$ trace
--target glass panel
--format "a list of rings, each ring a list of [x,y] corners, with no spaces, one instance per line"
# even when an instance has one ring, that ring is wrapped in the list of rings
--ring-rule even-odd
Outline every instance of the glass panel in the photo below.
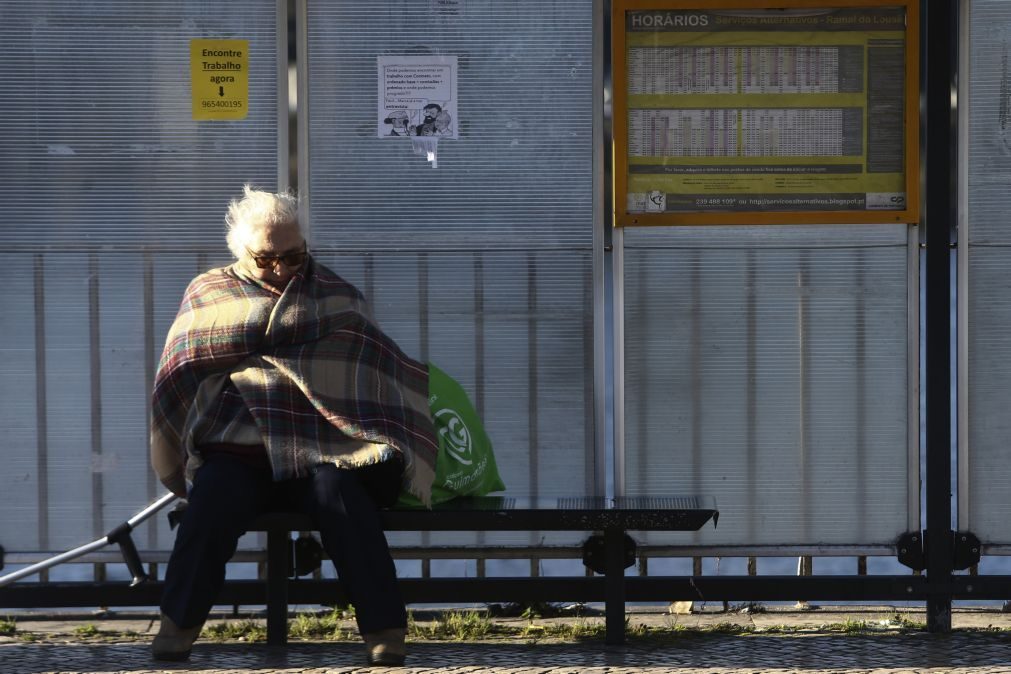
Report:
[[[1007,523],[1011,513],[1011,495],[1007,487],[1011,473],[1011,463],[1008,459],[1008,439],[1011,435],[1011,421],[1007,412],[1011,399],[1008,383],[1011,372],[1011,310],[1008,271],[1011,266],[1011,230],[1007,216],[1011,203],[1008,185],[1011,180],[1011,128],[1009,124],[1008,61],[1011,38],[1011,5],[1005,2],[975,0],[970,3],[968,97],[968,190],[966,194],[968,222],[968,391],[968,447],[968,479],[969,527],[984,543],[1011,543]]]
[[[625,466],[627,495],[701,495],[714,497],[721,512],[719,529],[705,528],[693,536],[695,544],[729,545],[890,544],[907,526],[907,250],[905,226],[785,227],[638,228],[625,230]]]
[[[0,26],[0,91],[5,111],[0,117],[0,196],[6,208],[0,241],[13,287],[4,297],[0,319],[0,426],[5,430],[8,467],[0,477],[0,540],[8,551],[64,550],[98,538],[163,493],[148,464],[148,403],[155,364],[186,284],[197,273],[229,261],[222,222],[227,203],[247,181],[267,189],[277,189],[278,113],[277,3],[273,0],[242,3],[194,1],[125,3],[109,0],[84,3],[57,1],[29,3],[3,2]],[[249,40],[249,113],[243,121],[193,121],[191,108],[190,39],[209,38]],[[171,548],[173,537],[161,515],[146,522],[134,537],[139,549]]]
[[[498,464],[510,495],[577,496],[593,492],[592,371],[592,91],[592,1],[570,0],[547,5],[531,0],[503,3],[485,1],[468,2],[446,13],[433,13],[428,3],[308,3],[309,185],[313,243],[319,254],[371,298],[381,324],[411,356],[431,361],[460,381],[478,407],[494,445]],[[414,154],[408,137],[381,137],[377,129],[377,57],[456,56],[458,67],[457,139],[441,137],[438,144],[438,169]],[[540,534],[503,534],[499,542],[537,542]],[[433,534],[441,543],[474,541],[472,534]],[[397,543],[414,541],[419,534],[393,535]]]

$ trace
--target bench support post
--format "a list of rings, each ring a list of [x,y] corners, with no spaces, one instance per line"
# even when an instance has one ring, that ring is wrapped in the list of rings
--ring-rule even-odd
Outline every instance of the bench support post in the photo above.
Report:
[[[625,633],[625,598],[624,575],[625,564],[624,543],[625,532],[619,528],[608,528],[604,532],[605,560],[605,643],[609,645],[620,645],[624,643]]]
[[[290,539],[287,530],[272,528],[267,531],[267,640],[269,646],[285,646],[287,641],[287,583]]]

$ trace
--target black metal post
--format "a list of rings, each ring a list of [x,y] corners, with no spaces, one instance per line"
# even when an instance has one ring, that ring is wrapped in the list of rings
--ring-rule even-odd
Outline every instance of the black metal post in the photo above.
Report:
[[[951,410],[951,336],[952,324],[950,275],[951,247],[956,220],[956,164],[957,118],[956,113],[958,0],[931,0],[923,3],[923,38],[921,46],[925,66],[922,80],[926,90],[925,149],[926,302],[925,307],[926,357],[926,557],[928,585],[931,593],[927,601],[927,627],[930,632],[948,632],[951,628],[951,583],[953,567],[951,513],[951,459],[952,437]]]
[[[268,646],[284,646],[287,641],[287,614],[288,590],[287,585],[290,539],[288,532],[282,529],[273,528],[267,532],[267,630]]]
[[[624,531],[619,528],[610,527],[604,530],[605,552],[605,574],[606,578],[605,595],[605,642],[609,645],[620,645],[624,643],[625,633],[624,539]]]

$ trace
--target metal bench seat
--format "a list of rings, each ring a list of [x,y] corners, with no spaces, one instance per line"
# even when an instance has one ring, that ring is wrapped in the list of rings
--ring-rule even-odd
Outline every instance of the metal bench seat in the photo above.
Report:
[[[558,600],[605,601],[606,642],[614,645],[624,640],[625,604],[624,569],[634,563],[635,544],[625,533],[629,531],[696,531],[711,519],[716,523],[719,514],[713,497],[701,497],[537,498],[502,496],[457,499],[428,509],[396,508],[380,512],[386,531],[598,531],[583,544],[584,563],[604,577],[400,579],[406,600],[442,603],[498,600],[521,601],[528,600],[549,601]],[[344,598],[337,584],[330,581],[292,579],[292,533],[314,530],[310,517],[296,512],[272,512],[258,517],[248,530],[267,532],[267,624],[269,644],[284,645],[287,632],[287,606],[292,599],[296,603],[334,603]]]

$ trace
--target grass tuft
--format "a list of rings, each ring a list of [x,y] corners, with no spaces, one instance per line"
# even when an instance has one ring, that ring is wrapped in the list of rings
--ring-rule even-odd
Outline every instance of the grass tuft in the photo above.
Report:
[[[16,621],[12,618],[0,618],[0,636],[13,636],[17,631]]]
[[[743,625],[731,622],[719,622],[708,629],[707,632],[715,634],[738,634],[754,632],[754,627],[750,625]]]
[[[253,642],[266,641],[266,627],[252,620],[242,620],[233,622],[224,622],[204,627],[201,636],[215,641],[234,640]]]
[[[904,614],[896,612],[885,621],[890,626],[896,627],[902,630],[913,631],[925,631],[927,628],[925,621],[912,620]]]
[[[800,626],[788,625],[779,624],[781,625],[772,625],[765,627],[763,627],[758,631],[764,634],[790,634],[809,630],[808,629]]]
[[[289,637],[296,638],[317,640],[340,641],[355,638],[355,632],[344,625],[345,615],[343,610],[335,607],[329,614],[320,614],[300,613],[293,620],[289,621],[288,630]]]
[[[626,635],[633,638],[638,637],[646,637],[656,630],[652,629],[644,623],[632,624],[626,617],[625,630]]]
[[[409,614],[408,627],[408,635],[418,638],[436,640],[452,640],[459,641],[479,639],[495,634],[499,634],[503,631],[496,628],[487,615],[482,612],[472,611],[449,611],[444,613],[435,620],[429,623],[420,623],[414,620],[413,614]]]
[[[565,638],[576,640],[581,640],[598,639],[603,637],[606,631],[605,624],[599,621],[592,622],[588,622],[583,618],[574,623],[562,626],[567,630],[561,635]]]
[[[838,630],[846,634],[864,632],[873,628],[866,620],[857,620],[847,619],[843,622],[838,624]]]
[[[354,619],[356,615],[354,606],[350,604],[325,604],[324,606],[331,609],[335,613],[340,614],[345,619]]]
[[[73,632],[76,636],[83,637],[95,637],[101,635],[102,631],[94,624],[89,623],[87,624],[81,625],[74,628]]]

